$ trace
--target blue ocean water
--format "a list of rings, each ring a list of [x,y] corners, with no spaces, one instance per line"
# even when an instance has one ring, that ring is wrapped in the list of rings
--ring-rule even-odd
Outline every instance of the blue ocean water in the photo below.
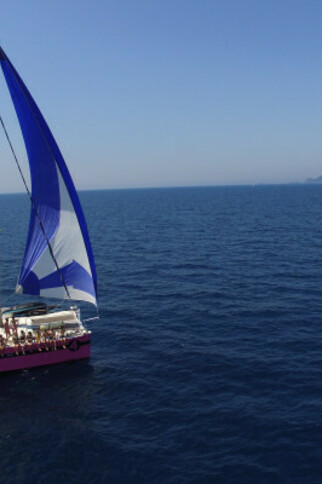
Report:
[[[0,376],[0,444],[1,482],[128,483],[261,483],[322,483],[322,185],[281,186],[229,187],[102,191],[81,193],[98,269],[100,318],[89,324],[93,332],[91,360]],[[29,209],[25,195],[1,195],[0,200],[0,233],[1,298],[16,301],[12,295],[23,255]],[[89,306],[82,310],[86,317],[96,316]]]

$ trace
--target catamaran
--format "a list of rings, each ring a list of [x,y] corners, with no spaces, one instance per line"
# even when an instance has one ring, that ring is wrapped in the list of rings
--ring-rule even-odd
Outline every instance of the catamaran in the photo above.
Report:
[[[75,187],[63,157],[53,136],[44,118],[29,91],[4,51],[0,47],[0,63],[16,112],[22,133],[29,163],[31,180],[31,191],[28,186],[1,115],[0,121],[29,197],[31,206],[28,236],[20,274],[15,293],[31,295],[36,302],[0,308],[0,372],[23,369],[81,359],[90,357],[91,333],[82,321],[75,301],[85,301],[97,306],[97,280],[94,259],[84,215]],[[68,309],[63,310],[57,306],[38,301],[38,297],[47,299],[68,300]]]

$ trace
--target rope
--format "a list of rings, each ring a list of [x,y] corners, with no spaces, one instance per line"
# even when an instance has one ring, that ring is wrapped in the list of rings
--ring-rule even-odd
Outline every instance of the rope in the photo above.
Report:
[[[100,317],[98,316],[94,317],[81,320],[83,321],[81,322],[86,322],[100,319]]]

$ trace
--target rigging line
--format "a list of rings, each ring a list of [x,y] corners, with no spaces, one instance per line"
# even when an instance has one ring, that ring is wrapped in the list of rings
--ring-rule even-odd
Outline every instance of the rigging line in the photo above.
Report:
[[[63,304],[65,300],[64,297],[60,302],[54,305],[53,306],[51,310],[48,312],[53,312],[58,308],[62,308],[63,306]]]
[[[54,262],[62,283],[67,294],[70,300],[72,300],[62,273],[54,254],[49,240],[48,238],[39,213],[35,204],[31,193],[28,186],[20,165],[16,154],[12,144],[8,133],[1,115],[0,116],[0,121],[4,131],[6,137],[13,155],[20,174],[24,184],[26,190],[32,205],[32,207],[40,225],[41,230],[44,236],[50,252],[50,254]]]
[[[99,310],[97,305],[96,307],[96,316],[88,318],[83,320],[83,322],[87,322],[89,321],[96,320],[100,319],[100,315]]]

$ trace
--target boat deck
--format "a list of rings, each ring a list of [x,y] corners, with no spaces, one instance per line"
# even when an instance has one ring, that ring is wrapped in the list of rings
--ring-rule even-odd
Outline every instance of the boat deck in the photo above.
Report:
[[[84,326],[79,317],[79,312],[74,310],[59,311],[33,316],[16,316],[8,311],[3,311],[0,321],[0,358],[12,353],[19,354],[25,354],[27,352],[56,350],[65,348],[74,340],[90,333]],[[6,321],[8,323],[7,332],[5,328]],[[8,317],[9,313],[11,317]]]

